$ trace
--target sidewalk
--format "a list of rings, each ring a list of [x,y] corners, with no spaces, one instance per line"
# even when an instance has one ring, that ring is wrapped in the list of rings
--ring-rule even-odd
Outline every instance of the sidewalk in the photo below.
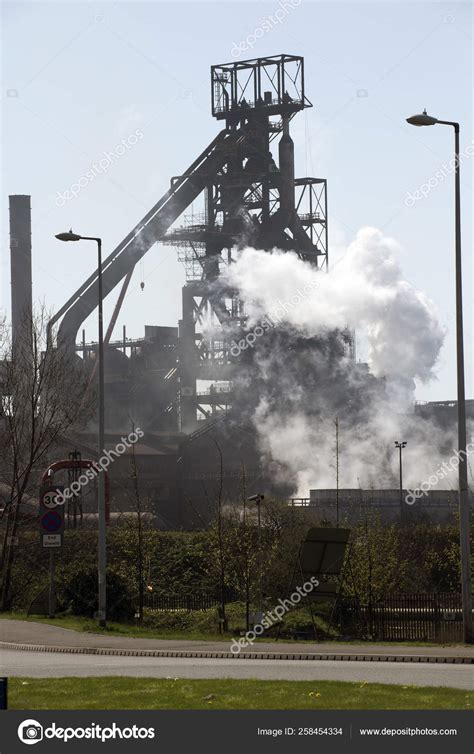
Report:
[[[10,649],[95,654],[121,654],[143,656],[199,657],[261,659],[381,661],[455,663],[474,664],[474,648],[461,645],[448,647],[437,646],[415,647],[366,643],[362,644],[258,642],[237,654],[230,652],[231,640],[224,642],[152,639],[112,636],[82,632],[41,623],[12,620],[0,620],[0,654],[2,647]]]

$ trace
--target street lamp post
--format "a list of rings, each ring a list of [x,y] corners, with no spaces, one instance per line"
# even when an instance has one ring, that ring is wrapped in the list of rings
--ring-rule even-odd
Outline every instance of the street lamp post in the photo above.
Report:
[[[400,500],[400,524],[403,520],[403,486],[402,463],[402,450],[406,447],[407,443],[406,441],[395,441],[395,447],[399,449],[399,478]]]
[[[438,124],[452,126],[454,130],[455,140],[455,267],[456,289],[456,333],[457,355],[457,402],[458,432],[459,516],[463,621],[464,641],[471,644],[474,640],[472,610],[472,590],[470,560],[470,513],[467,468],[464,357],[463,328],[462,275],[461,236],[460,179],[460,150],[459,143],[460,125],[456,122],[441,120],[428,115],[425,110],[422,114],[416,115],[406,119],[409,124],[416,126],[428,126]]]
[[[101,238],[80,236],[71,230],[69,232],[57,234],[56,239],[63,241],[72,241],[89,240],[97,242],[98,252],[98,338],[99,379],[98,402],[99,425],[98,438],[98,460],[103,453],[105,442],[104,364],[103,323],[103,299],[102,276],[102,243]],[[106,628],[106,566],[107,562],[106,543],[105,480],[105,473],[101,468],[98,477],[98,609],[97,616],[99,627]]]

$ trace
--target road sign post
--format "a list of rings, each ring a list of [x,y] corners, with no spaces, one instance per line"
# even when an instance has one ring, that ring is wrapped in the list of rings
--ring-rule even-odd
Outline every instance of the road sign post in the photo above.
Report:
[[[63,541],[64,519],[64,506],[62,495],[64,488],[57,486],[50,489],[42,489],[40,492],[40,512],[39,510],[41,544],[43,548],[49,549],[49,589],[48,612],[49,617],[54,617],[56,608],[55,585],[55,550],[62,547]]]
[[[64,488],[58,486],[54,488],[43,490],[40,495],[40,523],[41,543],[43,548],[53,549],[61,547],[63,542],[64,518],[64,504],[60,502]]]
[[[49,555],[49,579],[50,577],[49,586],[48,613],[48,617],[54,618],[55,614],[56,605],[55,588],[55,553],[54,549],[51,549]]]

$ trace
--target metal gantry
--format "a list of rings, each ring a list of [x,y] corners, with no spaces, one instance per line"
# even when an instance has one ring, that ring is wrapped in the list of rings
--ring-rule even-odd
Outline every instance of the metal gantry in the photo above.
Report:
[[[103,263],[104,296],[132,272],[136,264],[156,242],[177,247],[178,257],[185,265],[186,283],[182,293],[182,317],[179,323],[177,346],[177,399],[170,411],[176,410],[178,429],[187,433],[196,429],[200,420],[232,406],[231,391],[218,401],[197,387],[198,380],[223,381],[231,385],[240,360],[230,354],[230,342],[245,331],[246,313],[236,293],[223,283],[222,270],[234,261],[245,247],[250,246],[269,251],[275,248],[293,252],[319,270],[328,268],[327,196],[325,178],[295,178],[294,146],[290,133],[290,122],[301,110],[312,106],[305,94],[304,61],[300,56],[283,54],[274,56],[211,66],[212,115],[226,126],[182,175],[173,177],[168,191]],[[80,325],[94,309],[97,301],[97,276],[93,274],[57,313],[50,325],[62,318],[57,337],[73,351]],[[193,203],[200,199],[203,207],[195,214]],[[272,145],[278,137],[278,148],[272,152]],[[192,215],[183,215],[192,206]],[[114,315],[121,303],[120,296]]]

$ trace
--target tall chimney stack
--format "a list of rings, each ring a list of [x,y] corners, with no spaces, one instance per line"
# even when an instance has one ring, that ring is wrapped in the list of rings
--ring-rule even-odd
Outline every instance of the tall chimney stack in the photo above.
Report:
[[[32,333],[32,317],[33,313],[32,300],[32,268],[31,245],[31,197],[27,195],[9,195],[10,242],[11,280],[12,340],[13,353],[23,341],[24,346],[29,347],[31,343]]]

